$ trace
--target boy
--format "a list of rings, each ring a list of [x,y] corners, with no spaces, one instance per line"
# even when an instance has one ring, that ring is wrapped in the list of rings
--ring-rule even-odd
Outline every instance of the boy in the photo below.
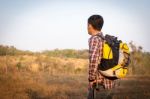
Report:
[[[105,89],[109,89],[113,88],[114,84],[114,81],[107,78],[102,75],[101,74],[98,70],[98,65],[101,61],[100,62],[101,58],[101,57],[103,53],[102,52],[103,42],[102,38],[97,35],[99,35],[103,36],[103,33],[101,32],[103,25],[104,21],[102,16],[98,15],[93,15],[88,18],[88,34],[92,36],[89,39],[89,75],[88,79],[89,83],[88,88],[89,90],[88,99],[92,99],[91,92],[92,89],[93,91],[93,84],[97,82],[96,81],[104,86]]]

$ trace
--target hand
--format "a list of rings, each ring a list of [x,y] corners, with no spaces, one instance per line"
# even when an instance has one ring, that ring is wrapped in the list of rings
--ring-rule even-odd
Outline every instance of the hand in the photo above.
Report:
[[[97,81],[95,80],[91,82],[89,82],[88,89],[92,88],[94,83],[97,83],[95,82],[102,84],[102,79],[98,80]]]
[[[88,89],[92,88],[94,83],[96,83],[96,80],[95,80],[91,82],[89,82]]]

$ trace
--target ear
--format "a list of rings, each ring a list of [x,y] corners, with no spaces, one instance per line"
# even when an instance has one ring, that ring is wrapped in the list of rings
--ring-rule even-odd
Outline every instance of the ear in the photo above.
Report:
[[[90,24],[88,24],[88,28],[90,31],[93,30],[93,26]]]
[[[89,29],[90,28],[93,28],[91,24],[88,24]]]

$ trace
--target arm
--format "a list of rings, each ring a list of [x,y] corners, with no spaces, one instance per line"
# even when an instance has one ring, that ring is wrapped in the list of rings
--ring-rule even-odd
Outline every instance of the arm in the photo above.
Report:
[[[92,37],[89,41],[89,79],[88,77],[89,82],[94,82],[92,81],[96,80],[96,75],[98,64],[98,60],[99,62],[98,57],[100,56],[100,52],[99,54],[101,44],[99,39],[97,38],[99,37]]]

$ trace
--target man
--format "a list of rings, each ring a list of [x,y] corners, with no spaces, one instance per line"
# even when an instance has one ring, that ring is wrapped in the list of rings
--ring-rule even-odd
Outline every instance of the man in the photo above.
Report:
[[[97,82],[96,81],[104,86],[105,89],[109,89],[113,88],[114,84],[114,81],[107,78],[102,75],[101,74],[98,70],[97,67],[98,69],[98,64],[99,64],[103,53],[102,52],[103,42],[102,38],[97,35],[99,35],[103,36],[102,32],[101,32],[103,25],[104,21],[102,16],[98,15],[93,15],[89,17],[88,22],[88,34],[92,36],[89,39],[89,78],[88,76],[89,83],[88,88],[89,90],[88,99],[92,99],[90,93],[91,95],[91,90],[93,90],[93,84]]]

